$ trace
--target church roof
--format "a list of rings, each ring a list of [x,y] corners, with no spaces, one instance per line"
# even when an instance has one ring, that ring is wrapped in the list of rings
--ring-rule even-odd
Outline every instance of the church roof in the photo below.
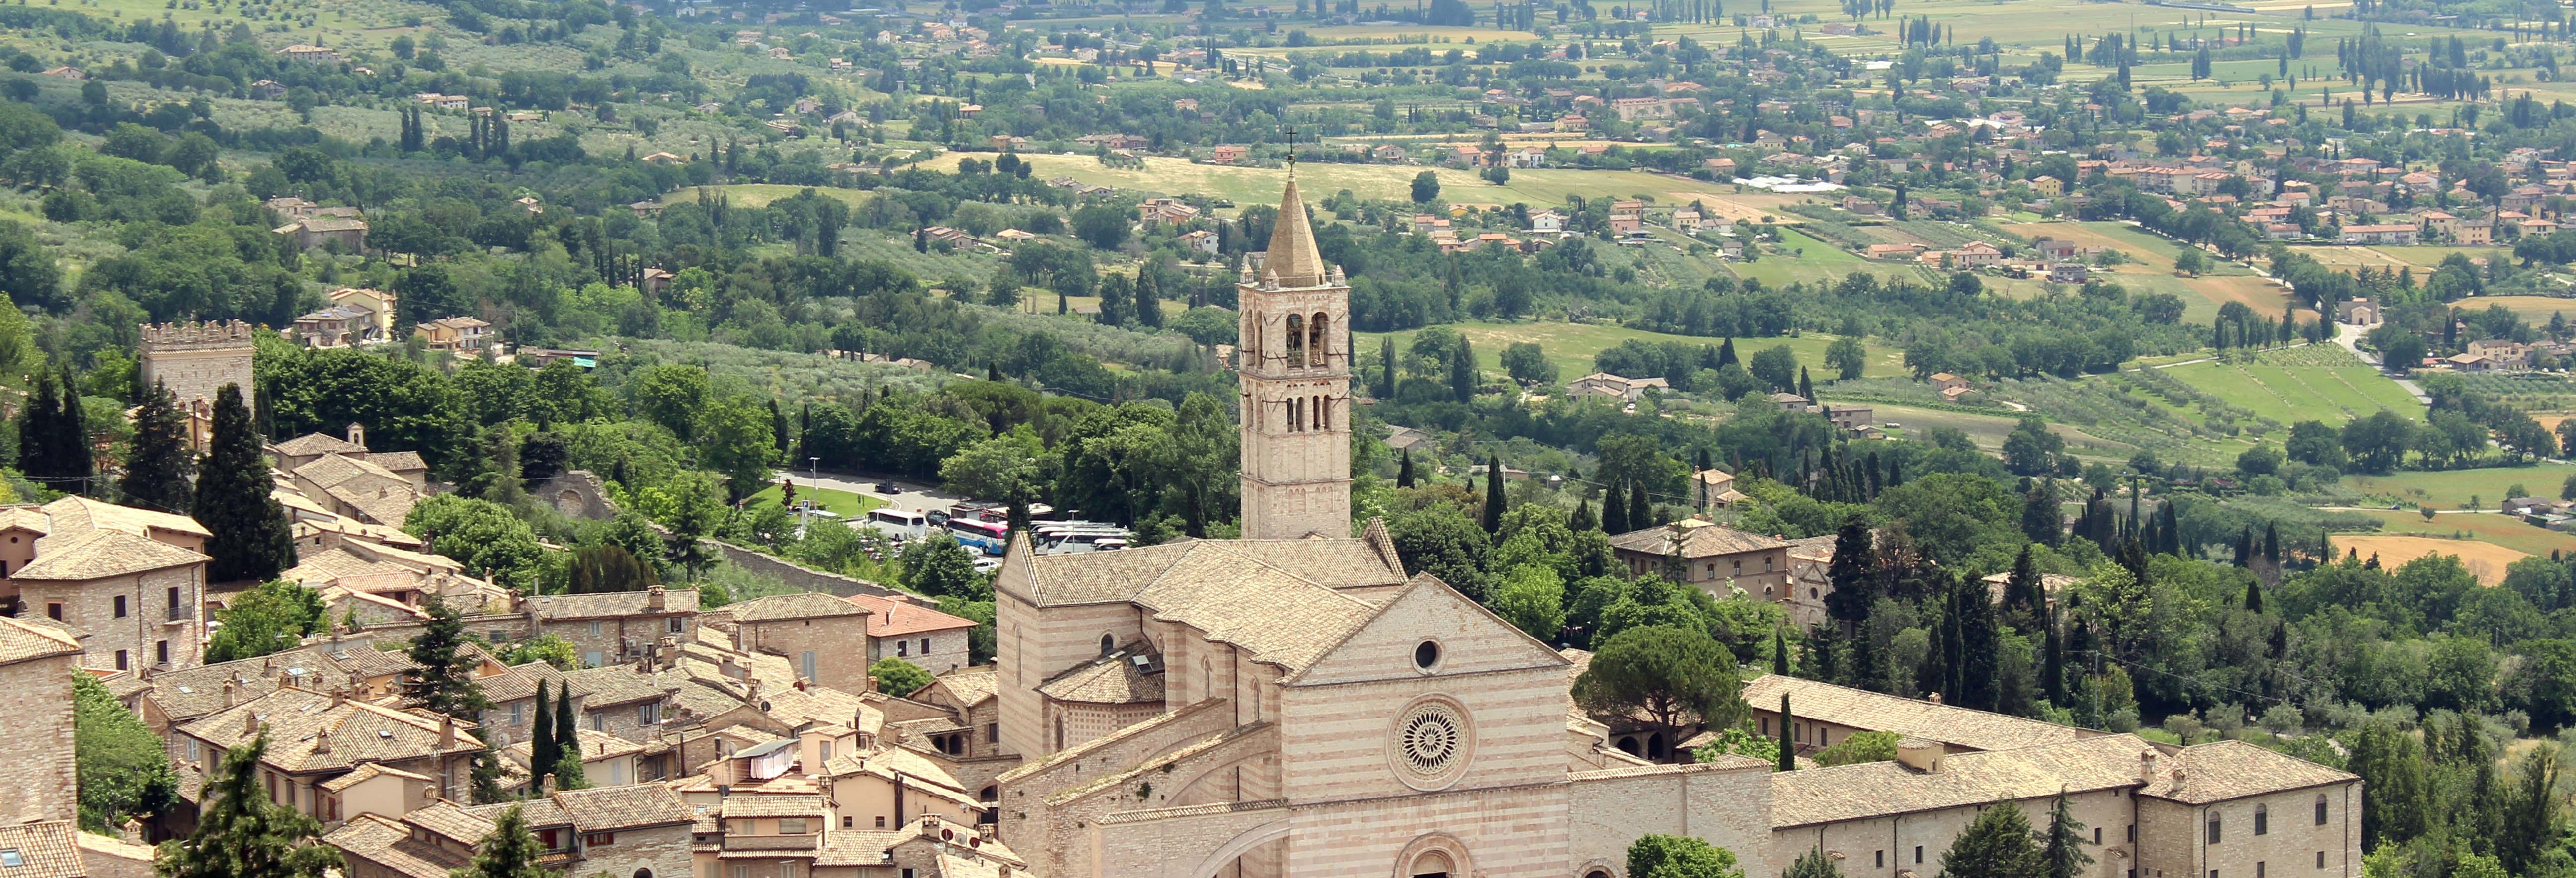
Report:
[[[1147,590],[1175,577],[1213,577],[1221,583],[1231,573],[1223,564],[1262,568],[1327,589],[1400,585],[1408,579],[1388,545],[1372,539],[1324,539],[1268,540],[1186,540],[1107,553],[1081,553],[1028,556],[1027,594],[1014,595],[1041,607],[1137,601]],[[1183,564],[1193,557],[1221,562],[1213,571],[1204,563]]]
[[[1891,732],[1972,750],[1993,751],[2052,744],[2096,736],[2086,730],[2025,718],[1885,694],[1792,677],[1767,674],[1747,683],[1742,697],[1755,707],[1776,706],[1783,693],[1791,697],[1791,712],[1801,718],[1852,728]]]
[[[1609,539],[1614,548],[1660,556],[1667,554],[1672,545],[1671,538],[1677,526],[1681,533],[1681,556],[1686,559],[1737,554],[1784,547],[1790,544],[1782,540],[1717,524],[1683,522],[1679,525],[1644,528],[1616,535]]]
[[[1064,672],[1038,686],[1038,692],[1057,701],[1096,704],[1132,704],[1162,702],[1165,697],[1165,677],[1159,668],[1160,658],[1146,654],[1146,643],[1135,643]],[[1142,667],[1136,659],[1146,660]]]
[[[2228,740],[2183,748],[2170,761],[2173,767],[2152,777],[2139,794],[2195,805],[2359,780],[2356,775],[2241,741]]]
[[[2006,751],[1954,754],[1942,758],[1936,770],[1921,771],[1892,760],[1771,774],[1774,830],[1979,805],[2006,800],[2031,800],[2058,794],[2140,786],[2141,754],[2154,749],[2135,735],[2122,734]]]
[[[1263,264],[1264,274],[1275,273],[1279,285],[1287,287],[1316,287],[1326,284],[1326,269],[1315,244],[1313,233],[1292,171],[1282,194],[1267,256]]]

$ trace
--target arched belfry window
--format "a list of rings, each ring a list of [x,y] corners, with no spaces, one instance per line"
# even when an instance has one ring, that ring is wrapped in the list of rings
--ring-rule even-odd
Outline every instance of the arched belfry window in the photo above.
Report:
[[[1292,314],[1286,318],[1285,328],[1286,351],[1286,365],[1293,366],[1303,365],[1306,348],[1305,320],[1302,315]]]
[[[1309,322],[1308,365],[1323,366],[1327,364],[1327,358],[1330,347],[1327,329],[1330,319],[1325,312],[1316,312]]]

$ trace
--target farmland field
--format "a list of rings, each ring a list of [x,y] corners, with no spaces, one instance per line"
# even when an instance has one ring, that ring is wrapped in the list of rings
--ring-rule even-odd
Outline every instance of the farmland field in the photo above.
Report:
[[[2542,496],[2553,496],[2568,476],[2576,473],[2576,465],[2543,464],[2523,467],[2499,467],[2442,471],[2404,471],[2388,475],[2345,474],[2341,483],[2346,492],[2377,499],[2384,498],[2406,504],[2411,509],[2416,502],[2428,503],[2438,508],[2466,508],[2474,497],[2482,507],[2500,504],[2517,484]]]
[[[2405,390],[2375,368],[2358,364],[2346,366],[2295,366],[2206,362],[2176,366],[2162,371],[2226,402],[2286,424],[2312,419],[2335,425],[2353,418],[2367,416],[2383,408],[2419,418],[2423,408]]]
[[[1892,405],[1875,404],[1874,413],[1882,427],[1889,427],[1892,435],[1916,437],[1930,428],[1959,429],[1981,448],[1990,452],[2001,448],[2004,438],[2018,425],[2018,418],[2002,415],[1989,415]],[[2123,460],[2136,451],[2136,446],[2096,437],[2076,427],[2052,423],[2047,426],[2051,432],[2065,438],[2068,452],[2082,458],[2108,460]]]
[[[2182,246],[2122,222],[2054,222],[2006,224],[2004,230],[2033,240],[2044,237],[2072,241],[2083,247],[2105,247],[2129,257],[2127,262],[2096,271],[2109,281],[2119,283],[2135,292],[2168,292],[2184,299],[2186,320],[2205,321],[2213,318],[2221,304],[2232,301],[2243,303],[2265,317],[2277,317],[2291,302],[2288,291],[2252,273],[2243,266],[2211,258],[2211,269],[2200,277],[2181,277],[2174,272],[2175,257],[2182,252]]]
[[[2334,536],[2333,545],[2339,550],[2353,550],[2365,559],[2376,557],[2383,568],[2393,568],[2419,557],[2438,554],[2456,556],[2481,585],[2492,587],[2502,582],[2508,565],[2530,554],[2483,541],[2447,538],[2449,531],[2441,529],[2453,523],[2449,519],[2486,516],[2438,516],[2438,520],[2427,525],[2427,529],[2444,534],[2440,537],[2396,535]],[[2570,539],[2569,544],[2576,547],[2576,539]]]
[[[2510,551],[2534,555],[2546,555],[2552,552],[2576,552],[2576,535],[2542,528],[2502,514],[2438,514],[2429,523],[2413,510],[2369,513],[2383,522],[2379,534],[2398,536],[2424,536],[2451,543],[2456,538],[2472,541],[2469,545],[2488,544]],[[2359,537],[2335,536],[2336,544],[2341,545]]]
[[[1441,203],[1501,206],[1516,202],[1537,205],[1562,204],[1575,195],[1591,198],[1645,198],[1663,206],[1697,201],[1717,212],[1743,220],[1771,216],[1783,222],[1796,221],[1778,209],[1813,197],[1737,191],[1735,186],[1645,172],[1538,169],[1513,171],[1508,185],[1498,187],[1465,170],[1396,165],[1364,165],[1309,162],[1299,167],[1301,189],[1314,202],[1345,188],[1367,199],[1407,199],[1414,176],[1428,170],[1441,181]],[[1143,170],[1104,167],[1094,156],[1022,153],[1036,177],[1064,177],[1134,192],[1207,195],[1248,205],[1275,203],[1287,173],[1283,168],[1219,166],[1166,157],[1145,157]],[[924,166],[952,173],[961,155],[932,161]]]
[[[2459,300],[2455,306],[2470,310],[2483,310],[2488,306],[2501,305],[2531,323],[2538,324],[2545,323],[2553,313],[2567,313],[2571,315],[2570,319],[2576,319],[2576,298],[2562,298],[2543,296],[2483,296]]]

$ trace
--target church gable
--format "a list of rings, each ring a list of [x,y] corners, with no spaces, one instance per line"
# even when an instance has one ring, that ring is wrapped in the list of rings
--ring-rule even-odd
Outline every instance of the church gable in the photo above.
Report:
[[[1306,686],[1371,681],[1420,679],[1424,677],[1511,670],[1566,668],[1567,659],[1428,574],[1418,576],[1349,635],[1315,659],[1305,671],[1285,681],[1290,685]],[[1425,657],[1431,661],[1427,670],[1416,663]]]

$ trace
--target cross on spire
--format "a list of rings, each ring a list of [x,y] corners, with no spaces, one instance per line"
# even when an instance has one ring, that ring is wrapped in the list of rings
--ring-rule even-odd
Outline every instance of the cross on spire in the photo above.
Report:
[[[1297,131],[1293,124],[1285,129],[1288,139],[1288,150],[1286,158],[1288,169],[1292,177],[1296,161],[1296,141]]]

